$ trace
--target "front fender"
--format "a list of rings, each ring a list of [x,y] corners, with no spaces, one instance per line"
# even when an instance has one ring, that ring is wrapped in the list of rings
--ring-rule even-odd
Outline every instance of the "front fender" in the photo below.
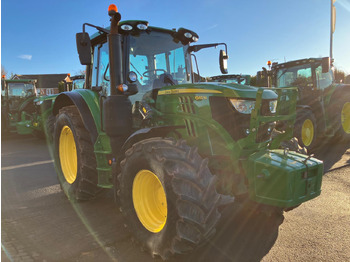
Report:
[[[135,143],[141,140],[154,137],[163,137],[167,135],[171,132],[176,130],[185,128],[185,126],[161,126],[159,127],[155,127],[145,128],[138,130],[129,136],[127,140],[125,142],[122,148],[122,152],[124,152]]]

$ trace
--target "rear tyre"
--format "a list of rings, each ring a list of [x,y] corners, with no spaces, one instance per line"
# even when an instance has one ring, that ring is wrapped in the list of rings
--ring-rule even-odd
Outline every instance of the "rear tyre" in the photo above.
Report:
[[[317,130],[316,118],[315,117],[311,110],[305,109],[298,111],[295,125],[294,130],[294,136],[297,137],[299,143],[302,147],[306,147],[309,152],[312,152],[315,148],[317,144],[316,140]]]
[[[185,141],[177,141],[170,139],[152,138],[135,143],[126,153],[126,157],[121,163],[121,173],[118,178],[119,184],[118,194],[122,213],[125,217],[126,224],[135,238],[152,256],[158,255],[164,260],[175,254],[182,254],[190,251],[210,238],[216,232],[215,227],[220,217],[218,210],[220,196],[215,190],[216,179],[209,171],[206,159],[202,159],[197,150],[186,145]]]
[[[85,128],[79,113],[75,106],[69,106],[61,109],[60,110],[56,120],[54,135],[55,145],[55,163],[60,184],[62,189],[68,198],[73,201],[78,200],[89,200],[95,197],[99,189],[97,185],[98,179],[96,168],[96,162],[93,145],[88,132]]]

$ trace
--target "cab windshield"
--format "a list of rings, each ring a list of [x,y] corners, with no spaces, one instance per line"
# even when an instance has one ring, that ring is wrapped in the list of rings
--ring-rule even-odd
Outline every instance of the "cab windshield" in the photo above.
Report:
[[[170,78],[172,84],[192,83],[190,63],[190,55],[188,52],[188,45],[184,45],[180,42],[175,42],[173,38],[169,33],[153,30],[150,32],[141,32],[137,35],[129,35],[124,39],[123,44],[124,53],[126,53],[126,61],[123,61],[126,65],[125,75],[127,76],[129,72],[133,71],[137,76],[136,84],[138,88],[138,93],[129,97],[132,102],[141,101],[145,94],[149,94],[152,89],[157,89],[170,84],[164,83],[164,77]],[[98,65],[93,69],[92,76],[92,86],[101,86],[104,93],[107,92],[110,84],[109,55],[108,42],[94,46],[94,65]]]
[[[34,85],[31,83],[8,83],[8,93],[9,97],[15,97],[24,98],[29,97],[35,95],[34,90]]]
[[[312,74],[312,69],[310,64],[305,64],[307,65],[302,65],[283,69],[279,69],[277,73],[277,87],[294,87],[292,86],[299,87],[304,87],[308,86],[313,85]]]
[[[86,79],[77,79],[73,80],[73,90],[78,89],[82,89],[84,88],[85,80]]]
[[[174,84],[191,83],[190,70],[187,65],[188,54],[187,52],[188,46],[184,46],[181,42],[176,43],[171,35],[167,33],[153,31],[149,34],[144,32],[137,36],[130,36],[128,49],[129,51],[129,71],[134,71],[137,75],[137,82],[139,93],[134,96],[129,98],[133,100],[137,97],[142,96],[148,91],[152,90],[163,75],[171,76]]]

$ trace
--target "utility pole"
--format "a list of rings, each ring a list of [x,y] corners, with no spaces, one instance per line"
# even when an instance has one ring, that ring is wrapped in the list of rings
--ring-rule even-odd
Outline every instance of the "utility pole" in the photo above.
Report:
[[[333,50],[332,52],[333,46],[333,34],[335,30],[336,18],[336,9],[334,5],[334,2],[335,4],[336,0],[330,0],[331,4],[331,15],[330,32],[330,63],[332,63],[333,55]]]

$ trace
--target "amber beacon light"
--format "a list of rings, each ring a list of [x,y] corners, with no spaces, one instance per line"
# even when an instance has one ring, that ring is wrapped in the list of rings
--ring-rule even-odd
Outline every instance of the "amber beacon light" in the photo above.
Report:
[[[108,10],[108,14],[111,15],[118,12],[118,9],[116,5],[115,4],[111,4],[110,6],[109,4]]]

